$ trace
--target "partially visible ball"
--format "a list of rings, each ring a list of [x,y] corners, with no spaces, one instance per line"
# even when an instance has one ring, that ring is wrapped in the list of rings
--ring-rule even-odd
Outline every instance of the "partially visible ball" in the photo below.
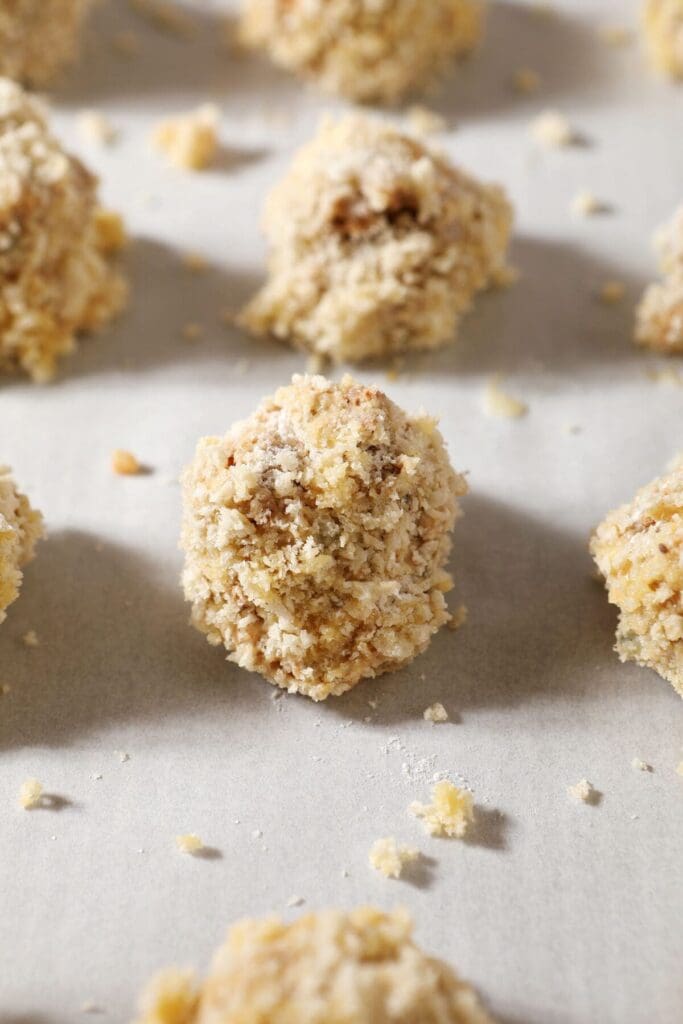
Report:
[[[326,92],[343,95],[352,100],[393,102],[411,90],[429,83],[452,59],[468,53],[476,46],[483,31],[484,0],[319,0],[246,0],[241,23],[241,40],[246,46],[265,50],[276,64],[316,84]]]
[[[643,21],[646,44],[651,62],[656,69],[673,78],[683,78],[683,0],[645,0]]]
[[[377,119],[351,115],[338,121],[326,120],[314,140],[299,150],[285,179],[273,190],[266,204],[264,225],[270,249],[268,281],[243,312],[242,323],[256,335],[268,334],[337,361],[355,361],[413,350],[433,349],[452,340],[478,292],[504,279],[512,221],[512,208],[500,187],[479,183],[422,142]]]
[[[591,541],[591,552],[604,579],[610,602],[619,608],[619,617],[616,640],[616,651],[622,661],[630,661],[655,670],[683,696],[683,463],[679,463],[673,470],[639,490],[632,502],[612,511],[595,532]]]
[[[6,609],[18,597],[22,579],[22,568],[33,556],[35,544],[42,535],[43,531],[41,514],[32,508],[27,497],[18,490],[7,468],[0,466],[0,624],[6,617]]]
[[[109,258],[110,238],[102,229],[97,204],[97,180],[78,159],[66,153],[49,129],[41,106],[15,83],[0,78],[0,374],[21,371],[42,382],[53,375],[58,358],[74,350],[76,333],[101,327],[123,304],[126,293],[124,282]]]
[[[44,85],[65,65],[72,61],[78,52],[82,26],[94,0],[3,0],[0,4],[0,74],[19,81],[36,85]]]
[[[224,645],[233,661],[281,687],[319,700],[348,690],[361,680],[404,666],[426,647],[432,635],[450,618],[444,596],[453,583],[444,567],[450,548],[450,533],[459,510],[457,498],[467,490],[464,479],[452,470],[442,439],[431,417],[409,417],[376,388],[364,386],[347,377],[338,385],[320,377],[293,377],[293,383],[265,399],[249,420],[236,424],[224,438],[204,438],[184,476],[183,581],[186,597],[192,604],[192,621],[214,645]]]
[[[473,989],[444,962],[428,956],[413,942],[411,918],[403,911],[387,913],[369,907],[346,912],[331,910],[307,915],[289,925],[276,918],[241,921],[230,930],[225,944],[217,953],[205,984],[198,986],[187,972],[167,971],[154,980],[143,997],[138,1024],[300,1024],[493,1024]]]
[[[668,224],[657,233],[656,246],[659,253],[662,279],[648,286],[636,311],[635,339],[638,344],[664,354],[683,353],[683,206],[681,206]]]

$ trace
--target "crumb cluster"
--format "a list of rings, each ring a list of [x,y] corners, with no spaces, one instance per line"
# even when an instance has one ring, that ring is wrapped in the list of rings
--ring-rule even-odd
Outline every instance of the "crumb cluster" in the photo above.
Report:
[[[384,837],[375,841],[370,849],[369,858],[369,865],[385,877],[397,879],[401,876],[406,865],[413,863],[419,858],[419,851],[415,848],[399,845],[394,837]]]
[[[0,5],[0,75],[35,85],[42,85],[49,81],[62,67],[74,59],[78,52],[81,29],[86,16],[92,6],[93,0],[4,0]]]
[[[295,376],[291,384],[265,400],[249,419],[234,426],[224,438],[211,437],[200,440],[194,460],[184,474],[184,516],[182,543],[186,556],[183,580],[186,598],[192,602],[192,622],[215,644],[224,644],[230,659],[285,689],[302,692],[316,700],[344,692],[362,680],[404,666],[426,647],[433,633],[450,619],[444,596],[453,583],[444,566],[450,547],[450,533],[458,513],[457,497],[467,492],[464,479],[454,472],[433,418],[408,416],[375,387],[363,386],[347,376],[338,384],[321,377]]]
[[[36,542],[43,534],[42,515],[37,511],[32,509],[26,496],[20,493],[17,489],[7,467],[0,467],[0,624],[6,617],[6,609],[18,596],[22,578],[22,567],[32,558]]]
[[[276,64],[316,84],[326,92],[344,95],[351,100],[393,102],[410,90],[430,84],[452,59],[470,53],[482,35],[484,0],[367,0],[287,0],[246,0],[240,26],[240,40],[247,47],[264,50]]]
[[[662,353],[672,353],[683,352],[683,204],[675,213],[670,223],[657,233],[655,243],[659,254],[662,280],[649,286],[646,290],[636,312],[635,340],[640,345]]]
[[[683,0],[646,0],[643,20],[646,43],[651,62],[656,69],[674,78],[683,78]]]
[[[185,114],[176,115],[161,122],[153,132],[153,143],[165,153],[170,163],[181,169],[195,171],[204,169],[212,163],[216,156],[219,147],[218,130],[220,110],[214,104],[205,104],[195,110]]]
[[[610,602],[620,608],[615,648],[622,661],[632,661],[655,670],[683,696],[683,464],[679,463],[673,470],[639,490],[632,502],[612,511],[596,530],[591,541],[591,552],[604,579]]]
[[[338,360],[354,361],[411,350],[436,348],[451,340],[477,293],[502,279],[512,222],[512,209],[500,187],[480,184],[418,140],[381,121],[354,114],[337,121],[325,118],[315,139],[300,150],[284,180],[270,193],[265,210],[264,226],[270,248],[268,281],[242,314],[242,323],[257,335],[269,334],[302,349]]]
[[[307,915],[289,925],[276,918],[241,921],[230,930],[225,945],[218,950],[206,981],[200,985],[186,972],[171,970],[158,975],[142,998],[138,1024],[217,1024],[229,1021],[253,1024],[418,1024],[493,1024],[473,989],[444,962],[428,956],[413,942],[411,917],[401,909],[390,914],[371,908],[359,908],[346,913],[334,910]]]
[[[122,278],[108,261],[97,220],[97,181],[78,159],[66,154],[48,128],[41,106],[14,83],[0,78],[0,374],[21,370],[40,382],[52,377],[57,358],[73,350],[75,333],[100,327],[123,305],[126,291]]]
[[[473,798],[471,793],[456,786],[448,780],[441,780],[435,784],[432,790],[432,802],[428,804],[413,802],[409,809],[412,813],[421,818],[426,831],[435,836],[445,836],[462,839],[474,819]]]

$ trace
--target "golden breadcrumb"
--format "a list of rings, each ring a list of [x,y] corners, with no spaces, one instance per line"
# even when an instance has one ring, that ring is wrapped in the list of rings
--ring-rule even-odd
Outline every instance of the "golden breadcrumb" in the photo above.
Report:
[[[532,122],[531,133],[536,142],[547,148],[558,148],[571,145],[575,138],[574,130],[565,116],[556,111],[549,110],[542,113]]]
[[[153,135],[153,143],[165,153],[170,163],[179,168],[192,171],[206,169],[214,160],[219,149],[218,128],[220,113],[219,108],[212,104],[205,104],[186,114],[176,115],[161,122],[155,129]]]
[[[120,475],[137,475],[141,470],[141,465],[135,455],[128,451],[121,449],[117,449],[113,451],[111,458],[111,465],[114,473]]]
[[[25,809],[32,809],[38,806],[40,803],[43,791],[42,783],[35,779],[28,779],[20,786],[19,799],[20,805]]]
[[[285,689],[302,692],[316,700],[343,693],[361,681],[407,664],[427,646],[432,635],[450,619],[444,596],[453,584],[444,567],[450,548],[449,535],[459,511],[457,497],[467,491],[465,480],[450,467],[445,445],[431,417],[409,417],[376,388],[363,386],[347,376],[338,384],[321,377],[295,376],[291,384],[265,400],[249,419],[235,425],[224,438],[211,437],[200,440],[194,461],[184,473],[184,518],[181,542],[186,554],[183,582],[195,626],[214,644],[224,644],[231,660]]]
[[[441,702],[435,702],[423,711],[423,718],[433,724],[448,722],[449,716],[444,706]]]
[[[632,661],[655,670],[683,696],[683,466],[680,462],[668,473],[639,490],[632,502],[611,512],[593,534],[590,546],[592,555],[604,579],[610,602],[620,608],[615,649],[622,661]]]
[[[515,419],[525,416],[528,412],[528,405],[504,391],[501,386],[499,377],[494,377],[487,385],[484,392],[483,401],[484,411],[489,417]]]
[[[683,78],[683,0],[646,0],[643,12],[643,27],[648,54],[652,65],[657,70],[673,78]]]
[[[483,30],[484,0],[368,0],[287,0],[245,0],[240,29],[240,42],[247,47],[264,50],[276,64],[316,84],[326,92],[344,95],[351,100],[393,102],[409,91],[430,84],[452,59],[469,53],[477,45]]]
[[[35,648],[40,646],[39,638],[35,630],[32,629],[23,634],[22,639],[24,646],[31,648]]]
[[[401,909],[389,914],[370,908],[360,908],[347,913],[331,910],[304,916],[290,925],[277,918],[241,921],[230,930],[225,944],[216,954],[207,979],[198,990],[190,973],[173,971],[157,977],[143,998],[137,1024],[308,1024],[493,1024],[473,989],[444,962],[425,955],[413,942],[411,917]]]
[[[94,213],[94,222],[97,239],[97,246],[102,253],[107,254],[119,252],[128,244],[128,238],[122,217],[116,212],[102,208],[97,208]]]
[[[32,559],[36,542],[43,536],[43,524],[41,514],[32,508],[26,496],[18,491],[7,467],[0,466],[0,624],[6,617],[6,609],[18,597],[22,579],[22,567]]]
[[[422,819],[424,827],[431,835],[463,838],[474,819],[473,798],[471,793],[456,786],[448,780],[441,780],[432,787],[432,801],[429,805],[413,801],[408,810]]]
[[[512,209],[500,187],[480,184],[422,143],[384,122],[352,114],[337,121],[325,118],[316,137],[298,152],[287,175],[268,197],[263,225],[270,245],[268,282],[242,313],[242,323],[256,335],[270,334],[299,348],[339,360],[355,361],[417,349],[434,349],[454,339],[460,322],[477,293],[495,283],[505,265],[512,221]]]
[[[35,85],[44,85],[65,65],[71,62],[78,53],[82,25],[93,4],[93,0],[4,0],[0,5],[0,75]]]
[[[616,305],[622,301],[626,292],[626,288],[623,282],[616,280],[608,280],[602,283],[598,291],[598,296],[601,302],[607,305]]]
[[[372,868],[387,878],[399,879],[405,866],[416,861],[419,857],[419,851],[415,848],[399,845],[393,837],[386,837],[376,840],[370,850],[369,857],[369,863]]]
[[[118,138],[118,131],[103,113],[93,110],[83,110],[78,117],[78,127],[84,141],[102,146],[110,145]]]
[[[204,844],[200,837],[195,832],[176,836],[176,845],[181,852],[188,854],[196,854],[204,851]]]
[[[97,223],[97,180],[77,159],[66,154],[48,128],[42,108],[16,84],[0,78],[0,374],[21,370],[41,382],[52,377],[58,357],[74,350],[76,333],[101,327],[124,304],[126,289],[122,279],[107,260]]]
[[[646,290],[636,312],[635,340],[637,344],[666,354],[683,352],[683,204],[675,213],[671,221],[656,233],[655,244],[658,251],[662,280],[649,286]]]

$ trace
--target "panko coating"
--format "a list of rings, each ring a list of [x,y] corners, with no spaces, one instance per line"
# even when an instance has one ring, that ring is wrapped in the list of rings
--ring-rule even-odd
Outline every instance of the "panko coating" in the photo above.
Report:
[[[367,387],[347,377],[335,384],[320,376],[295,376],[290,384],[264,400],[249,420],[235,424],[225,437],[203,438],[184,476],[184,515],[181,544],[185,552],[184,591],[192,606],[192,622],[215,645],[224,645],[232,662],[260,674],[279,687],[320,700],[345,692],[362,680],[402,667],[426,648],[432,635],[450,618],[445,599],[453,581],[444,567],[450,550],[450,533],[459,511],[457,498],[468,490],[463,477],[454,472],[434,420],[424,415],[410,418],[376,387]]]
[[[18,597],[22,579],[22,567],[32,559],[36,542],[43,534],[42,515],[32,508],[27,497],[18,491],[7,467],[0,466],[0,624],[6,619],[6,609]]]
[[[655,243],[658,251],[662,280],[651,285],[646,289],[636,312],[635,340],[638,344],[664,354],[683,353],[683,205],[678,208],[669,224],[665,225],[655,236]]]
[[[34,85],[44,85],[77,56],[82,26],[94,0],[3,0],[0,4],[0,75]]]
[[[217,952],[207,979],[200,985],[188,971],[168,970],[156,977],[142,997],[137,1024],[342,1024],[494,1024],[472,988],[443,961],[428,956],[413,942],[411,917],[402,909],[389,913],[366,907],[346,912],[330,910],[309,914],[288,925],[276,917],[260,920],[243,920],[229,931],[226,943]]]
[[[0,79],[0,373],[26,372],[37,382],[51,378],[59,357],[74,350],[76,333],[101,327],[124,303],[126,294],[125,282],[111,264],[109,245],[98,218],[96,179],[79,160],[66,153],[49,130],[42,107],[17,85],[7,79]]]
[[[673,469],[639,490],[633,501],[611,512],[596,530],[591,541],[591,552],[604,579],[610,602],[619,608],[619,616],[615,649],[622,661],[633,661],[642,666],[654,669],[683,696],[683,461]]]
[[[265,208],[264,227],[269,245],[268,281],[242,313],[242,323],[255,335],[271,335],[294,346],[339,361],[355,361],[413,350],[434,349],[454,339],[460,322],[478,292],[504,279],[513,213],[502,188],[478,182],[417,139],[380,120],[352,114],[337,121],[325,118],[316,137],[298,152],[286,177],[272,190]]]
[[[485,0],[369,0],[245,0],[240,26],[240,41],[249,48],[264,50],[277,65],[313,82],[323,90],[359,102],[394,102],[410,91],[430,84],[451,60],[469,53],[478,44],[483,31]]]

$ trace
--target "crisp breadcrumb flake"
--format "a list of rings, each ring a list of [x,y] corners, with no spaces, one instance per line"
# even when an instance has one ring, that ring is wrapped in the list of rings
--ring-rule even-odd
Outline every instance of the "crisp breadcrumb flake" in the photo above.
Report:
[[[456,786],[448,780],[441,780],[432,787],[432,801],[429,805],[413,801],[409,808],[410,812],[421,819],[427,832],[435,836],[445,836],[457,838],[463,838],[474,819],[473,797],[471,793]]]
[[[36,808],[40,803],[43,792],[43,785],[36,779],[28,779],[21,785],[19,795],[19,801],[22,807],[27,810]]]

